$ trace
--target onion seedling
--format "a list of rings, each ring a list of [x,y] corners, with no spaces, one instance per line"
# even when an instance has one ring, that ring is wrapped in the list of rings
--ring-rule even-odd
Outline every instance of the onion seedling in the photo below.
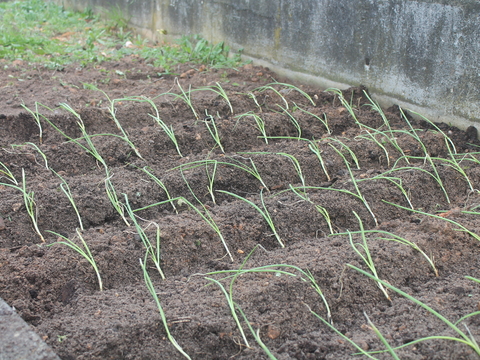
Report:
[[[326,176],[328,181],[331,181],[331,177],[328,173],[325,162],[323,158],[322,153],[323,152],[320,148],[317,141],[313,141],[305,138],[301,138],[299,139],[295,137],[283,136],[269,136],[265,138],[268,139],[281,139],[296,140],[300,140],[308,142],[308,146],[311,151],[316,155],[319,161],[323,171]]]
[[[277,359],[271,352],[261,339],[260,334],[260,329],[254,330],[251,323],[250,322],[247,318],[244,312],[239,305],[235,303],[236,308],[238,311],[242,316],[247,326],[251,332],[256,341],[262,349],[267,355],[270,360],[277,360]]]
[[[160,186],[165,193],[167,197],[167,199],[171,200],[172,198],[167,188],[163,182],[150,171],[151,169],[146,166],[141,169],[141,170],[147,174],[156,184]],[[170,202],[175,212],[178,214],[178,211],[175,205],[175,202],[173,201]]]
[[[361,219],[355,211],[352,211],[359,223],[360,229],[359,233],[361,234],[362,239],[362,243],[354,243],[353,240],[352,234],[349,230],[348,233],[350,243],[353,249],[360,257],[370,270],[373,275],[378,279],[377,271],[375,265],[371,256],[364,230],[363,223]],[[377,282],[377,285],[382,292],[389,301],[391,301],[390,297],[386,290],[380,282]],[[363,249],[364,254],[359,249],[359,248]]]
[[[412,136],[420,145],[425,155],[424,159],[423,157],[424,162],[428,162],[431,166],[433,170],[432,176],[434,177],[443,191],[445,196],[448,203],[451,203],[447,192],[446,191],[440,176],[434,163],[427,150],[426,146],[420,138],[405,114],[401,108],[400,110],[401,114],[405,121],[408,125],[412,132],[405,132]],[[406,156],[411,159],[416,157]]]
[[[181,171],[182,177],[188,188],[190,192],[195,199],[200,205],[203,209],[203,212],[201,211],[186,199],[182,197],[183,201],[199,214],[207,223],[217,234],[221,240],[224,247],[232,262],[234,261],[230,251],[226,242],[221,232],[219,227],[215,221],[205,205],[200,201],[192,189],[185,177],[183,171]]]
[[[412,212],[439,219],[443,220],[452,224],[458,227],[458,228],[453,230],[457,231],[464,232],[468,234],[477,240],[480,241],[480,236],[476,234],[476,233],[472,231],[467,229],[466,227],[455,221],[448,218],[418,210],[407,208],[403,206],[383,200],[382,201],[390,205]]]
[[[243,339],[244,343],[247,348],[251,348],[250,344],[249,344],[242,326],[238,317],[236,311],[239,307],[233,299],[233,284],[236,278],[235,275],[230,283],[229,291],[228,292],[222,284],[218,281],[212,278],[205,277],[205,279],[218,285],[221,290],[225,296],[232,316]]]
[[[452,322],[431,307],[403,291],[385,281],[380,279],[375,275],[369,273],[350,264],[347,264],[347,266],[379,283],[400,295],[415,303],[415,304],[424,309],[432,315],[436,317],[461,337],[445,336],[437,336],[439,335],[430,336],[415,340],[394,348],[392,349],[396,350],[428,340],[449,340],[458,342],[468,346],[480,356],[480,348],[477,342],[473,337],[469,329],[465,326],[467,331],[466,333],[459,329],[456,324]],[[389,350],[385,350],[383,351],[369,352],[372,353],[381,353]],[[460,321],[467,317],[463,317]]]
[[[313,140],[304,139],[309,142],[308,143],[308,147],[317,157],[319,161],[323,171],[326,176],[328,181],[331,181],[331,178],[327,170],[325,162],[322,155],[322,151],[319,146],[317,141],[311,141]]]
[[[187,92],[186,93],[180,84],[178,78],[175,78],[175,82],[176,84],[179,88],[181,92],[181,95],[172,93],[170,94],[182,100],[186,103],[193,113],[197,121],[200,118],[192,103],[191,99],[191,95],[192,89],[191,91],[191,87],[189,84],[189,91]]]
[[[211,162],[206,162],[205,164],[206,172],[208,180],[208,184],[207,187],[211,197],[214,204],[216,204],[216,202],[214,192],[214,182],[216,174],[217,169],[218,161],[214,160]],[[213,164],[213,168],[211,172],[210,172],[209,168],[209,164]]]
[[[100,292],[103,290],[103,285],[101,276],[98,267],[92,254],[87,244],[81,234],[80,230],[77,227],[76,232],[80,239],[82,244],[82,247],[78,245],[74,242],[66,237],[62,235],[52,231],[46,231],[53,234],[63,239],[65,241],[59,241],[55,243],[46,246],[51,246],[57,244],[62,244],[67,246],[75,251],[86,259],[90,264],[94,270],[96,274],[98,280]]]
[[[284,275],[292,277],[297,277],[298,275],[286,270],[290,270],[300,273],[300,279],[304,282],[308,283],[310,287],[314,289],[316,293],[320,296],[325,307],[327,315],[328,323],[332,323],[331,310],[326,298],[311,272],[308,270],[303,270],[297,266],[286,264],[278,264],[268,265],[247,269],[242,269],[245,263],[253,252],[253,250],[244,261],[239,270],[224,270],[211,272],[204,275],[210,276],[217,275],[227,275],[227,276],[217,281],[225,280],[231,278],[233,279],[230,285],[230,291],[233,292],[233,282],[241,275],[252,273],[272,273],[278,276]]]
[[[332,132],[330,128],[329,129],[328,120],[326,115],[324,112],[324,117],[323,119],[316,115],[300,107],[295,103],[294,104],[296,108],[297,109],[315,118],[321,122],[325,127],[329,136]]]
[[[385,176],[382,174],[376,176],[371,178],[362,179],[356,180],[359,182],[363,181],[378,180],[386,180],[397,186],[404,196],[407,201],[409,205],[412,210],[414,208],[410,200],[410,197],[408,193],[403,186],[402,180],[401,178]]]
[[[121,217],[126,225],[130,227],[130,224],[125,215],[124,206],[119,200],[114,187],[113,183],[111,182],[111,178],[112,178],[114,174],[109,174],[108,168],[106,168],[107,178],[104,180],[105,184],[105,188],[107,196],[111,203],[114,208]]]
[[[177,153],[181,156],[179,157],[183,157],[183,156],[179,148],[178,140],[176,138],[173,128],[173,126],[168,127],[168,126],[160,117],[159,112],[157,107],[153,101],[147,98],[142,98],[151,105],[155,111],[155,115],[149,114],[160,126],[173,143],[175,146]]]
[[[216,125],[215,119],[212,115],[208,114],[207,110],[205,110],[206,117],[203,121],[205,124],[208,130],[214,141],[223,153],[225,153],[224,149],[222,145],[220,137],[217,126]]]
[[[324,323],[326,325],[333,331],[347,342],[357,349],[359,353],[373,360],[379,360],[371,355],[356,343],[345,335],[339,330],[336,328],[329,322],[315,312],[306,304],[305,304],[311,313]]]
[[[49,169],[47,157],[46,156],[40,149],[37,145],[31,142],[26,142],[24,145],[27,145],[28,145],[34,148],[40,155],[43,159],[44,161],[45,167],[47,170]],[[19,146],[17,145],[12,145],[12,147]],[[20,146],[23,146],[23,145],[20,145]]]
[[[285,153],[277,153],[277,155],[285,156],[286,157],[291,160],[292,163],[296,172],[299,177],[303,188],[305,188],[306,184],[305,185],[305,180],[300,164],[296,158],[293,155]],[[304,193],[305,197],[309,198],[308,197],[306,193]]]
[[[391,346],[383,335],[373,323],[370,319],[365,311],[364,310],[364,315],[367,321],[369,326],[375,333],[380,340],[385,346],[387,350],[393,358],[395,360],[400,360],[400,359],[393,348]]]
[[[360,170],[360,167],[358,159],[356,155],[352,149],[347,145],[343,142],[335,138],[327,138],[327,139],[339,144],[343,149],[347,150],[355,165],[357,170]],[[343,159],[346,163],[346,159],[342,152],[341,152],[335,147],[330,143],[329,144]]]
[[[461,174],[468,184],[471,192],[475,190],[472,183],[469,178],[464,169],[461,165],[461,162],[466,159],[468,154],[458,154],[453,152],[448,142],[446,140],[445,142],[449,153],[450,159],[439,158],[437,157],[431,159],[434,160],[441,161],[445,163],[447,163],[445,164]],[[462,156],[462,158],[459,162],[456,157],[457,156]]]
[[[315,102],[313,100],[307,93],[296,86],[286,83],[275,82],[273,83],[268,84],[265,86],[277,85],[282,86],[287,88],[288,89],[280,90],[280,92],[287,90],[293,90],[298,92],[302,95],[314,106],[316,106]]]
[[[240,200],[244,201],[250,205],[261,214],[273,232],[274,235],[282,248],[286,247],[284,243],[280,237],[276,229],[272,218],[265,205],[263,195],[263,188],[260,192],[260,198],[263,210],[257,205],[251,201],[239,195],[226,191],[222,190],[218,190],[219,192],[227,194],[232,196]]]
[[[212,91],[225,100],[225,101],[228,105],[230,109],[231,114],[234,114],[233,108],[229,98],[226,92],[221,85],[217,82],[216,81],[216,85],[197,89],[191,91],[201,91],[208,90]]]
[[[373,134],[368,130],[364,130],[364,131],[366,135],[359,135],[354,138],[357,139],[363,139],[372,141],[379,147],[383,150],[387,163],[387,167],[390,167],[390,157],[388,151],[384,145],[376,138],[374,134]]]
[[[330,234],[334,234],[332,223],[328,210],[324,207],[320,205],[315,204],[314,202],[310,200],[305,191],[301,192],[290,184],[290,190],[291,190],[298,196],[305,201],[306,201],[315,206],[315,208],[324,218],[329,228]],[[306,189],[306,186],[302,188]]]
[[[287,101],[283,95],[277,90],[269,84],[255,89],[252,91],[256,91],[263,92],[269,90],[270,90],[277,94],[283,101],[287,110],[289,109],[289,106]],[[278,103],[277,106],[279,106]]]
[[[235,162],[220,161],[209,159],[196,161],[181,165],[169,170],[175,170],[179,168],[183,170],[187,170],[202,166],[212,162],[217,161],[217,164],[232,166],[246,172],[254,177],[259,180],[261,184],[264,188],[268,190],[268,188],[264,182],[255,164],[251,158],[246,158],[236,155],[233,156],[238,157],[250,161],[251,167],[248,166],[237,160],[232,157],[227,158]]]
[[[15,177],[8,167],[2,162],[0,162],[0,166],[4,169],[2,170],[0,167],[0,178],[4,177],[14,184],[17,185],[16,188],[19,189],[18,186],[19,184]]]
[[[129,138],[127,133],[123,128],[121,124],[117,118],[116,113],[115,102],[126,101],[130,100],[127,98],[119,99],[115,99],[111,100],[110,98],[104,91],[100,90],[106,97],[110,104],[110,105],[108,109],[118,129],[119,129],[123,136],[121,138],[127,142],[127,143],[130,147],[140,159],[143,159],[137,148]]]
[[[374,220],[376,225],[378,225],[378,223],[377,219],[375,215],[371,209],[370,206],[361,192],[359,186],[358,188],[358,183],[354,176],[351,168],[348,162],[342,152],[332,145],[332,147],[342,158],[343,159],[348,171],[356,192],[356,194],[347,190],[341,189],[331,189],[333,190],[337,190],[342,192],[349,193],[361,200],[364,205],[370,213]]]
[[[291,122],[294,126],[296,129],[298,133],[297,140],[300,140],[302,135],[302,130],[299,123],[298,122],[293,115],[289,112],[288,107],[287,108],[283,108],[281,105],[277,104],[277,105],[281,110],[282,108],[283,113],[287,115]]]
[[[42,234],[39,229],[37,220],[38,216],[38,209],[35,202],[34,197],[34,191],[27,191],[26,186],[26,182],[24,169],[22,167],[22,185],[21,189],[23,196],[25,206],[28,214],[32,222],[35,231],[39,236],[42,242],[46,242]]]
[[[447,143],[451,144],[446,146],[451,146],[452,149],[454,154],[457,154],[456,148],[454,143],[449,136],[448,136],[433,122],[427,118],[423,115],[416,112],[412,110],[407,110],[411,113],[419,117],[426,122],[436,129],[436,131],[442,135]],[[406,117],[402,109],[401,112],[403,115],[406,120]]]
[[[73,139],[65,134],[56,127],[55,128],[60,131],[62,135],[66,136],[67,138],[83,148],[99,162],[106,168],[106,163],[96,148],[91,139],[91,136],[87,134],[86,130],[85,125],[80,115],[69,105],[65,103],[60,103],[60,107],[68,111],[74,115],[78,119],[77,124],[82,132],[83,138],[87,144],[87,146],[82,145],[78,140],[82,139],[82,138],[78,139]]]
[[[247,94],[250,98],[254,100],[255,104],[258,108],[260,112],[263,112],[263,110],[257,99],[257,98],[253,92],[248,92]]]
[[[387,236],[387,238],[383,237],[379,237],[378,239],[397,242],[408,246],[421,253],[430,265],[438,278],[439,274],[438,271],[434,263],[434,259],[429,257],[416,243],[394,234],[393,233],[381,230],[362,230],[360,231],[350,231],[347,233],[338,233],[334,235],[341,235],[360,234],[365,234],[369,233],[374,234],[381,234]]]
[[[160,314],[161,318],[167,337],[174,347],[186,358],[191,359],[189,355],[185,352],[177,342],[170,332],[169,325],[166,318],[164,311],[159,298],[156,292],[155,288],[147,271],[146,262],[147,253],[145,256],[145,260],[143,261],[139,259],[140,263],[143,273],[144,277],[144,281],[148,289],[156,304]]]
[[[123,193],[125,200],[125,206],[127,213],[132,221],[136,229],[137,233],[142,241],[146,249],[145,263],[148,255],[154,263],[156,268],[160,275],[163,280],[165,280],[164,274],[161,268],[160,240],[160,229],[157,223],[151,222],[156,228],[156,242],[154,246],[151,240],[149,239],[144,230],[138,223],[136,216],[133,212],[130,206],[127,195]]]
[[[233,262],[233,258],[219,227],[205,206],[200,202],[199,202],[203,209],[203,212],[192,204],[192,203],[185,198],[180,196],[181,197],[177,197],[152,204],[148,205],[144,207],[132,210],[132,212],[142,211],[155,206],[162,205],[167,203],[176,202],[180,204],[185,204],[189,206],[193,210],[216,232],[220,239],[224,247],[232,262]],[[195,195],[194,195],[197,200],[198,200]]]
[[[9,169],[4,164],[0,162],[0,163],[5,170],[0,170],[0,173],[7,175],[5,176],[14,184],[6,183],[0,183],[1,185],[13,188],[21,192],[23,197],[25,207],[28,215],[32,223],[33,227],[35,231],[39,236],[42,242],[46,242],[42,234],[39,229],[37,219],[37,212],[38,210],[35,202],[34,195],[34,191],[27,191],[26,186],[26,181],[24,169],[22,167],[22,181],[21,186]]]
[[[268,145],[268,138],[266,132],[265,126],[265,122],[260,116],[256,114],[252,111],[251,111],[244,114],[236,116],[236,118],[241,119],[245,117],[249,117],[251,116],[254,120],[258,129],[262,135],[261,138],[263,138],[266,144]]]
[[[325,92],[330,92],[336,95],[339,99],[341,103],[347,110],[350,115],[351,115],[355,122],[359,127],[360,127],[364,126],[358,120],[356,115],[354,111],[352,103],[347,101],[343,95],[343,93],[338,89],[332,88],[330,88],[325,90]],[[352,93],[352,98],[353,96],[353,91]]]
[[[371,128],[365,125],[362,126],[368,130],[366,131],[372,130],[381,134],[387,138],[389,142],[393,145],[396,150],[404,156],[406,155],[403,150],[399,145],[396,139],[393,135],[393,131],[390,125],[390,123],[385,114],[379,105],[374,101],[372,99],[366,91],[364,91],[364,94],[370,102],[370,104],[365,104],[365,106],[370,106],[371,108],[379,113],[382,119],[384,124],[388,130],[388,131],[382,132],[377,129]],[[386,132],[390,133],[391,136],[387,136]],[[405,159],[408,164],[408,160],[406,157]]]
[[[442,181],[438,178],[438,173],[436,174],[429,171],[420,167],[411,166],[401,167],[397,168],[396,165],[401,159],[402,158],[399,158],[394,165],[392,169],[385,172],[380,175],[381,176],[389,174],[395,172],[415,170],[422,172],[432,177],[437,183],[444,194],[449,203],[450,203],[448,195]],[[409,156],[410,159],[426,159],[422,157],[417,157]]]
[[[232,157],[228,158],[234,161],[234,163],[226,162],[219,162],[222,164],[229,165],[235,167],[244,171],[256,178],[267,191],[269,191],[268,187],[264,182],[252,158],[246,158],[239,156],[236,155],[235,157],[239,157],[245,160],[249,160],[251,167],[248,166],[237,160]]]
[[[60,189],[62,190],[69,200],[77,216],[79,223],[80,228],[83,232],[84,229],[81,217],[78,209],[75,202],[69,186],[65,179],[59,174],[54,170],[51,167],[50,170],[58,177],[59,177],[62,182],[60,185]]]
[[[40,119],[40,117],[45,118],[44,116],[39,113],[38,108],[39,103],[37,102],[35,102],[35,111],[33,111],[29,108],[23,103],[21,104],[22,108],[30,113],[33,117],[39,129],[39,144],[42,144],[43,142],[43,132],[42,125]]]

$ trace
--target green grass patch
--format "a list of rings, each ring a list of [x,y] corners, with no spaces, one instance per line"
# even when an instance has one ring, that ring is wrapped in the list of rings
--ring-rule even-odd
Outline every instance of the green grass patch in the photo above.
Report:
[[[212,44],[198,35],[183,36],[174,43],[159,45],[138,36],[128,29],[126,15],[117,8],[107,11],[104,20],[88,9],[83,12],[74,12],[52,3],[39,0],[27,0],[0,3],[0,58],[10,61],[17,60],[38,64],[54,69],[61,68],[67,64],[77,62],[83,66],[108,60],[117,60],[128,55],[134,55],[149,60],[157,67],[162,67],[169,73],[174,64],[189,62],[207,65],[211,67],[234,67],[240,64],[240,51],[232,57],[229,56],[230,48],[223,43]],[[131,44],[130,48],[125,46],[128,40]]]

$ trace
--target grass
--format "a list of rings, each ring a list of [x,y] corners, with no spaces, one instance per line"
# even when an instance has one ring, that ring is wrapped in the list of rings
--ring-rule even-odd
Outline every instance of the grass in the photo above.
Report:
[[[196,64],[203,64],[215,68],[231,68],[241,64],[240,51],[230,56],[230,48],[222,42],[217,44],[212,44],[198,35],[183,36],[174,43],[158,45],[136,36],[128,27],[128,16],[117,7],[112,7],[105,15],[104,19],[88,10],[81,13],[70,11],[51,2],[39,0],[0,2],[0,57],[9,60],[19,60],[53,69],[62,69],[66,64],[79,63],[83,66],[108,60],[117,60],[125,56],[134,54],[144,59],[152,59],[156,67],[162,67],[168,74],[176,64],[190,62]],[[127,41],[132,42],[136,47],[130,48],[124,46]]]

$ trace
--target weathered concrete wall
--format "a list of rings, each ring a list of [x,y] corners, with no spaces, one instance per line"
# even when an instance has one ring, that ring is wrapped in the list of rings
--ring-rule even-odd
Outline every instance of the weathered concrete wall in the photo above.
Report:
[[[395,103],[417,111],[435,121],[444,121],[464,128],[480,120],[480,3],[475,0],[246,0],[53,0],[58,3],[83,9],[89,6],[93,8],[118,6],[131,16],[131,24],[150,37],[163,38],[157,29],[166,29],[169,35],[200,34],[213,42],[224,41],[234,49],[243,48],[246,56],[272,68],[281,74],[323,87],[333,86],[342,88],[363,84],[384,105]]]

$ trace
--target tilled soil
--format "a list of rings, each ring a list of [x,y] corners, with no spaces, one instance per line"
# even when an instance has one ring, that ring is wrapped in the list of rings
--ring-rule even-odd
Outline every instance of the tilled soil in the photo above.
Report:
[[[324,301],[305,276],[310,272],[330,305],[332,326],[364,350],[386,349],[366,319],[365,313],[393,348],[430,335],[457,336],[446,324],[410,300],[388,289],[389,300],[374,281],[346,264],[370,271],[351,245],[365,242],[359,234],[335,235],[349,231],[376,230],[365,237],[379,278],[425,303],[453,322],[479,309],[479,285],[464,276],[479,278],[479,219],[480,193],[479,143],[474,127],[465,132],[449,126],[415,120],[395,106],[385,111],[391,133],[378,111],[372,109],[363,89],[353,88],[343,92],[359,124],[333,93],[298,85],[297,90],[286,85],[263,86],[281,80],[268,69],[249,65],[236,69],[198,69],[179,64],[176,74],[167,74],[133,57],[88,68],[72,66],[56,71],[3,62],[0,77],[0,161],[4,164],[0,188],[0,294],[63,359],[184,359],[168,339],[156,303],[147,289],[139,259],[145,260],[145,247],[130,217],[124,221],[105,193],[107,177],[123,205],[126,195],[132,210],[159,204],[134,213],[139,224],[155,245],[157,225],[160,233],[162,278],[151,260],[147,259],[147,269],[164,310],[171,334],[191,359],[265,359],[269,357],[252,335],[239,309],[236,313],[245,333],[242,337],[221,287],[206,278],[217,279],[229,291],[231,278],[226,274],[207,273],[272,265],[275,272],[247,272],[234,279],[231,296],[263,343],[277,359],[344,359],[359,351],[322,321],[329,321]],[[468,345],[450,340],[428,340],[396,350],[401,359],[474,359],[479,357]],[[68,185],[85,229],[81,233],[98,266],[103,283],[102,292],[90,262],[68,247],[55,242],[65,237],[80,245],[78,216],[61,187],[62,177]],[[23,170],[26,190],[34,193],[38,226],[45,243],[34,230],[21,194]],[[161,119],[176,134],[179,152],[154,118],[156,111],[149,103],[124,99],[132,96],[152,98]],[[459,329],[479,339],[479,316],[471,316],[460,323]],[[90,154],[78,120],[80,117],[91,140],[110,172]],[[253,205],[223,191],[242,196],[270,215],[279,238]],[[113,119],[106,94],[114,103],[116,116],[133,144],[129,146]],[[185,101],[171,94],[201,88],[190,93],[193,110]],[[267,139],[262,138],[252,113],[264,120]],[[220,95],[205,88],[222,85],[232,106]],[[417,245],[426,256],[409,245],[393,241],[393,234]],[[37,102],[42,135],[36,120],[21,104],[34,111]],[[158,184],[142,168],[157,176],[169,193]],[[226,244],[201,214],[217,226]],[[66,102],[79,116],[58,107]],[[375,128],[391,135],[390,140],[374,132]],[[214,140],[215,126],[224,151]],[[453,167],[452,155],[460,162],[460,170]],[[387,353],[371,355],[380,359],[392,357]],[[104,92],[92,90],[87,84],[93,84]],[[8,167],[15,180],[5,174]],[[425,256],[433,260],[437,273]]]

